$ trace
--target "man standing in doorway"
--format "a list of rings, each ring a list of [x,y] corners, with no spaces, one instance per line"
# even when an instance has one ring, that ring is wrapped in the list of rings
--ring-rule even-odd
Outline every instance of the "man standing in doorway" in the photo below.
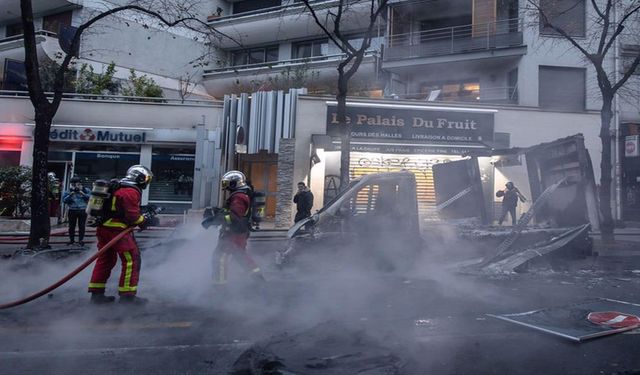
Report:
[[[519,198],[522,203],[526,202],[526,199],[515,186],[512,182],[506,182],[506,190],[499,190],[496,194],[497,197],[503,197],[502,204],[502,213],[499,220],[499,225],[502,225],[502,223],[505,219],[508,213],[511,215],[513,227],[517,222],[516,213],[516,209]]]
[[[310,216],[311,216],[311,210],[313,206],[313,200],[314,198],[312,193],[307,187],[304,182],[299,182],[297,186],[298,186],[298,191],[295,195],[293,201],[296,205],[297,210],[294,221],[296,222],[300,221]]]

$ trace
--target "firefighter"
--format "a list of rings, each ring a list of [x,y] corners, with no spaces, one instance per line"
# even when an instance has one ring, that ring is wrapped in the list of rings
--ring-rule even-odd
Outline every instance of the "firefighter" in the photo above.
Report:
[[[128,169],[125,177],[119,182],[119,186],[113,191],[110,199],[105,202],[104,216],[96,231],[99,250],[122,231],[131,226],[138,226],[143,229],[150,225],[154,225],[153,218],[148,218],[141,214],[140,208],[142,191],[148,186],[154,176],[148,168],[141,165],[134,165]],[[114,302],[115,296],[105,296],[106,283],[119,256],[122,266],[118,287],[121,303],[145,304],[148,300],[136,296],[141,262],[140,252],[132,232],[128,233],[113,246],[98,258],[94,267],[89,286],[92,303],[100,304]]]
[[[214,281],[216,285],[226,285],[227,277],[229,258],[234,257],[249,273],[252,279],[256,281],[265,281],[260,269],[246,249],[247,243],[250,232],[251,206],[250,190],[243,172],[233,170],[224,174],[221,181],[222,189],[230,193],[223,209],[223,223],[220,229],[219,241],[214,253]]]
[[[517,222],[516,211],[517,204],[519,199],[523,203],[527,201],[525,197],[514,184],[513,182],[507,182],[505,186],[507,189],[499,191],[496,194],[497,197],[502,197],[502,211],[501,215],[499,219],[499,225],[502,225],[502,223],[506,218],[509,213],[511,216],[513,226],[516,226]]]

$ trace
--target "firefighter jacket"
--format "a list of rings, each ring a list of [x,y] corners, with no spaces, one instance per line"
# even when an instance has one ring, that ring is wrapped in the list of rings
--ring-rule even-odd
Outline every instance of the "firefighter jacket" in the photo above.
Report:
[[[233,233],[237,234],[240,233],[249,233],[250,231],[249,222],[251,201],[249,196],[246,191],[239,190],[233,192],[226,201],[224,209],[224,221],[225,223],[223,232]]]
[[[110,205],[106,208],[107,216],[107,220],[103,222],[101,226],[109,228],[119,228],[124,229],[128,227],[142,224],[145,219],[140,210],[141,196],[141,192],[137,187],[129,186],[120,186],[113,194],[110,200],[104,203]]]

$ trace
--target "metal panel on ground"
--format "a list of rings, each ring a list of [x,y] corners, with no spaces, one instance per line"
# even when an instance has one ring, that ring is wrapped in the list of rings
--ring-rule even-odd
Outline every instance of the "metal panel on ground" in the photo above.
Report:
[[[595,338],[640,328],[640,305],[632,303],[602,298],[587,300],[564,306],[540,309],[521,313],[503,314],[486,314],[489,316],[516,324],[524,326],[579,342]]]

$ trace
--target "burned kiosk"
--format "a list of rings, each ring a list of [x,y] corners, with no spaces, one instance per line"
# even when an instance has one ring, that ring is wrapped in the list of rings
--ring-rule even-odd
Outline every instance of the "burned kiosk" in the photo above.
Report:
[[[582,256],[590,253],[589,227],[599,227],[595,193],[595,184],[590,159],[581,135],[569,137],[523,149],[493,150],[432,166],[436,203],[434,207],[440,222],[459,227],[461,235],[479,240],[496,241],[479,265],[499,272],[503,270],[511,272],[534,259],[564,249],[563,255]],[[278,253],[276,261],[280,265],[290,261],[292,255],[300,251],[319,248],[360,253],[364,257],[371,257],[378,266],[392,264],[388,258],[411,260],[404,255],[417,254],[422,248],[421,235],[429,231],[434,223],[420,220],[419,199],[415,172],[405,171],[368,174],[354,180],[347,189],[336,196],[313,216],[294,225],[288,232],[290,240],[286,249]],[[527,213],[523,215],[516,226],[507,231],[491,226],[484,197],[486,193],[478,160],[479,157],[492,157],[497,167],[519,168],[529,181],[533,204]],[[535,227],[527,228],[533,218]],[[504,266],[496,268],[493,263],[499,263]],[[398,239],[402,239],[402,245],[398,246]],[[387,248],[391,251],[375,251]]]

